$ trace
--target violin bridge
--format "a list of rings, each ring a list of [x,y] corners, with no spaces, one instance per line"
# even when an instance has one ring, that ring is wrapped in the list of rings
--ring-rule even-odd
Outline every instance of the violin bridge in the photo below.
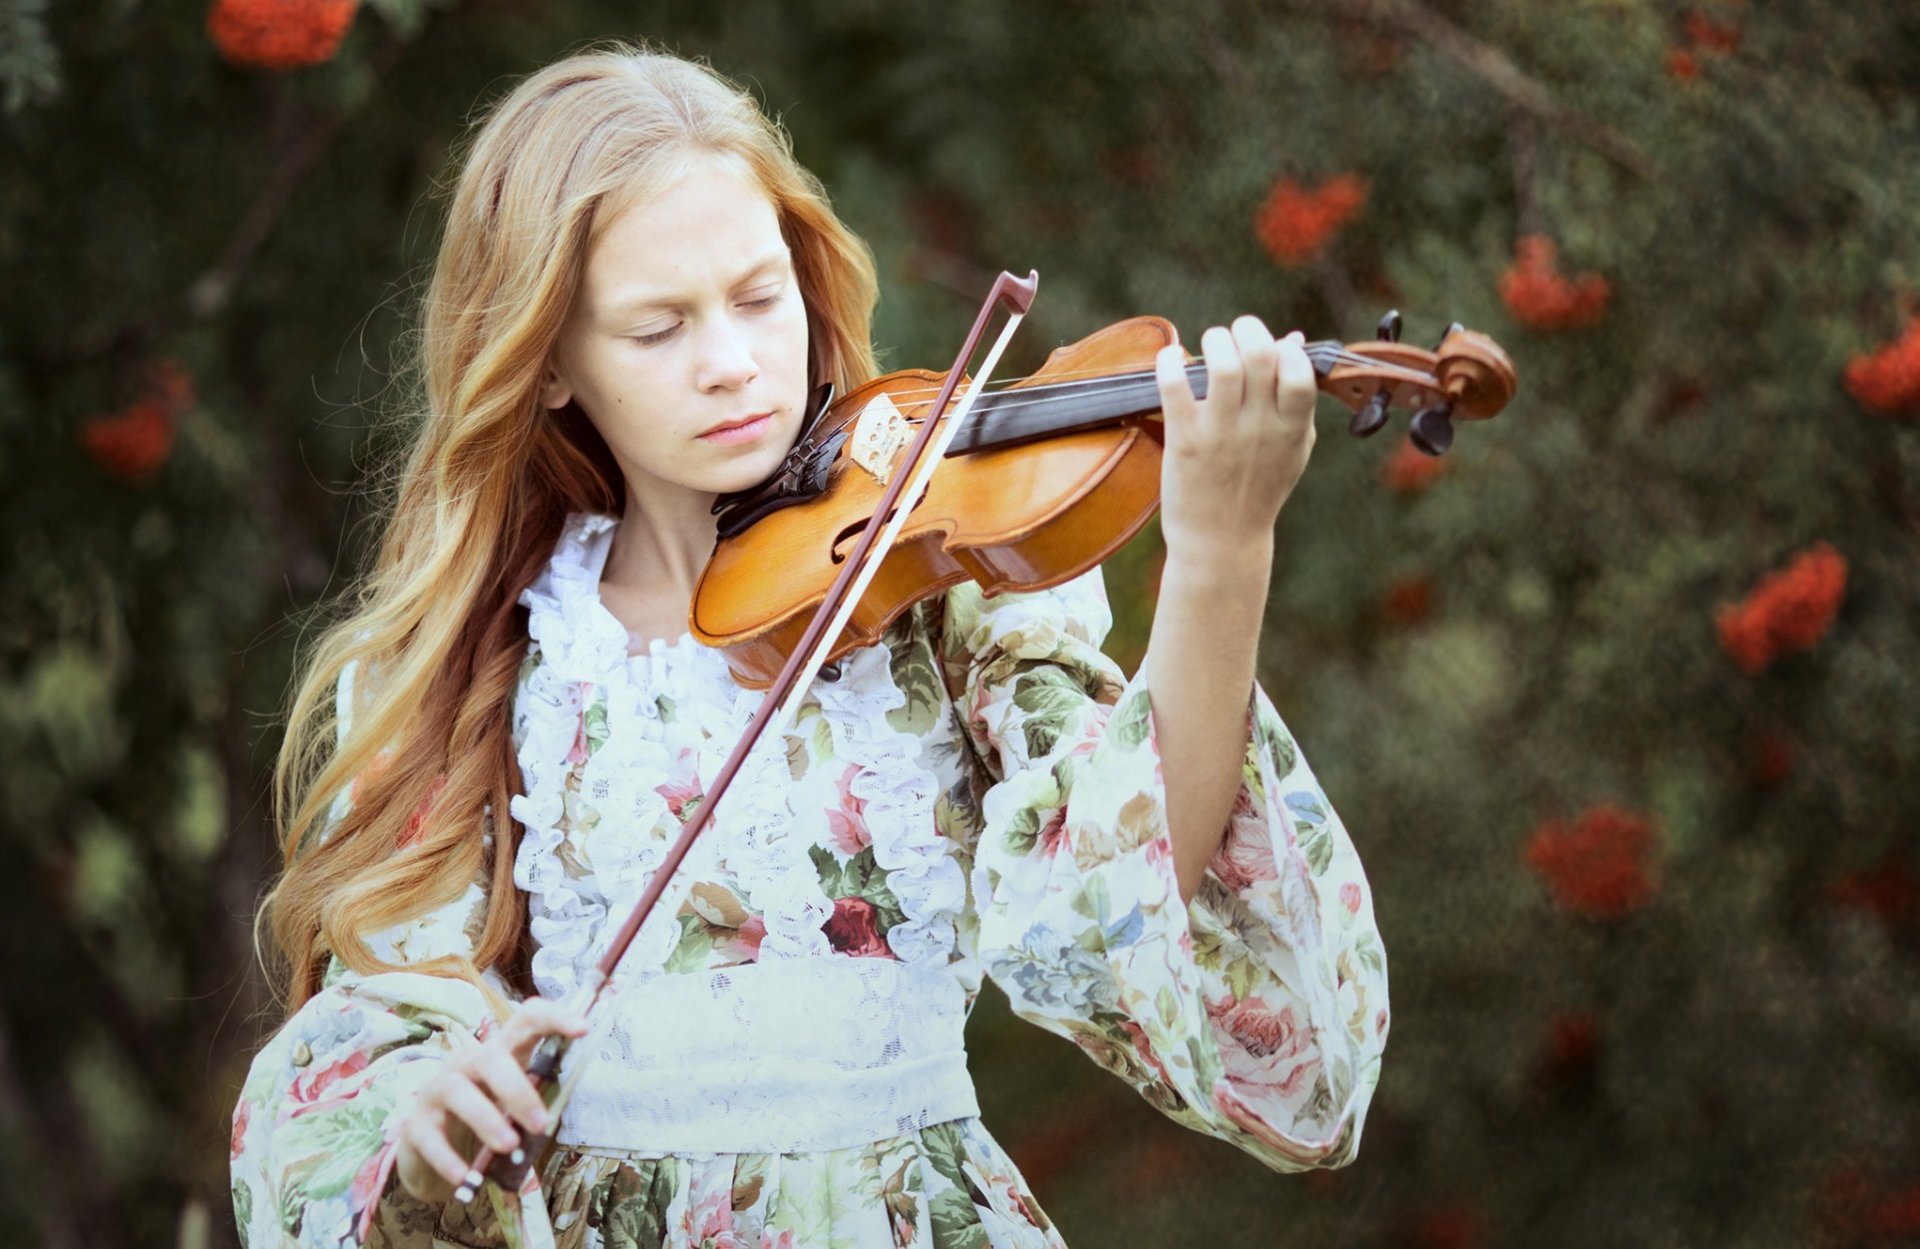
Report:
[[[913,440],[913,427],[887,394],[881,392],[862,409],[847,447],[849,457],[872,476],[881,487],[886,486],[899,456]]]

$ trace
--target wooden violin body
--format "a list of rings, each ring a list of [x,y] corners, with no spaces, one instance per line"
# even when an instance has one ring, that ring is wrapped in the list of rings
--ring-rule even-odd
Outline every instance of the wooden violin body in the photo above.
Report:
[[[829,661],[874,641],[912,604],[967,578],[990,594],[1055,586],[1100,563],[1134,536],[1159,507],[1162,439],[1154,356],[1177,337],[1171,323],[1154,316],[1122,321],[1052,353],[1039,372],[978,399],[930,483],[908,518],[829,653]],[[748,688],[766,688],[780,671],[879,504],[910,434],[916,432],[944,375],[910,369],[876,378],[835,401],[811,422],[780,475],[755,491],[721,498],[721,538],[695,590],[689,629],[704,644],[724,648],[735,679]],[[1480,419],[1497,413],[1514,390],[1512,363],[1491,339],[1455,327],[1439,358],[1387,338],[1383,320],[1382,342],[1310,345],[1321,388],[1355,409],[1354,432],[1365,436],[1381,427],[1389,407],[1418,408],[1431,427],[1457,415]],[[1188,368],[1196,397],[1205,397],[1205,369]]]
[[[968,578],[979,582],[988,593],[1045,588],[1080,574],[1111,555],[1150,519],[1159,504],[1161,425],[1143,415],[1047,438],[953,456],[940,466],[829,657],[872,643],[913,602]],[[828,490],[816,498],[769,513],[739,535],[719,542],[695,592],[690,629],[702,643],[726,647],[735,678],[755,689],[769,684],[836,576],[847,549],[878,505],[886,483],[844,452],[833,463]],[[1155,317],[1115,325],[1053,353],[1039,371],[997,395],[1047,385],[1051,378],[1150,367],[1155,352],[1174,339],[1171,325]],[[842,397],[815,427],[824,435],[850,431],[882,399],[911,423],[924,415],[942,375],[912,369],[877,378]],[[780,581],[781,592],[769,593],[768,580]]]

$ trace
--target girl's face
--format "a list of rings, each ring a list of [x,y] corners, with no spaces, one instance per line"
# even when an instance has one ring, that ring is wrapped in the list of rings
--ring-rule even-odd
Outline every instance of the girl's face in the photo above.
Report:
[[[552,409],[576,399],[625,471],[630,489],[663,501],[674,492],[708,495],[751,487],[774,473],[797,438],[809,389],[807,314],[774,207],[752,177],[729,159],[699,161],[679,182],[616,211],[591,245],[580,287],[553,354],[540,402]]]

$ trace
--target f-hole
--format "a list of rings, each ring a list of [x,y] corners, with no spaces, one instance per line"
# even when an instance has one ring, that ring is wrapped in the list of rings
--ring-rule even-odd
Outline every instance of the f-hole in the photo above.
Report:
[[[867,527],[867,521],[862,520],[845,526],[836,536],[830,551],[830,559],[833,564],[837,565],[845,562],[850,552],[850,546]],[[897,504],[880,523],[883,527],[890,522],[897,511]],[[930,484],[928,489],[923,491],[919,499],[914,502],[914,509],[924,502],[930,489]]]

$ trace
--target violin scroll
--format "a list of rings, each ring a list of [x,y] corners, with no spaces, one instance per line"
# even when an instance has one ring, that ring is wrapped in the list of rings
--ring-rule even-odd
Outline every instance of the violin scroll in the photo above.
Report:
[[[1398,311],[1390,311],[1380,321],[1376,340],[1346,344],[1315,344],[1308,349],[1321,376],[1321,388],[1354,410],[1348,429],[1356,437],[1370,437],[1384,427],[1395,409],[1413,413],[1410,435],[1417,448],[1438,457],[1451,446],[1455,418],[1484,419],[1497,415],[1510,400],[1518,383],[1514,366],[1504,350],[1488,336],[1453,323],[1435,349],[1425,350],[1400,342],[1402,322]]]

